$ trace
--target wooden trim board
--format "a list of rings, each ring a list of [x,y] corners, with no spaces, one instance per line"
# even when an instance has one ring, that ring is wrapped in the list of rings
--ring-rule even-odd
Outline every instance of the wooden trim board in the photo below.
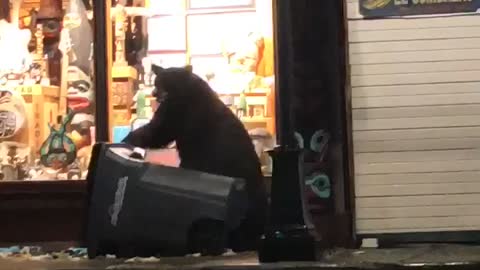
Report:
[[[405,218],[436,217],[440,217],[449,216],[453,217],[474,216],[478,215],[478,210],[480,207],[480,202],[479,204],[467,205],[450,205],[417,207],[415,206],[408,207],[376,208],[366,208],[356,214],[358,219],[377,219],[400,218]]]
[[[480,37],[480,26],[472,26],[470,27],[455,27],[443,28],[439,27],[437,28],[415,29],[416,30],[409,29],[387,30],[379,30],[356,32],[349,32],[349,40],[351,43],[366,42],[392,41],[413,40],[445,39],[462,38],[467,38]]]
[[[404,185],[417,184],[427,184],[456,183],[454,182],[463,183],[475,183],[480,176],[480,171],[454,171],[450,172],[432,172],[424,173],[420,172],[414,173],[394,173],[370,175],[356,175],[357,185],[395,185],[400,183]],[[448,198],[444,198],[438,201],[442,203],[441,205],[446,205],[455,203],[453,200],[448,202]],[[478,200],[480,204],[480,196],[475,195],[475,204]],[[379,204],[379,207],[388,207],[388,205]],[[457,202],[460,204],[465,203],[461,200]],[[423,204],[419,203],[418,205],[430,205],[428,204]],[[402,203],[410,203],[408,200]],[[373,208],[373,205],[368,206]],[[470,205],[472,202],[468,202]]]
[[[352,76],[352,86],[355,87],[366,86],[389,85],[421,84],[432,84],[458,82],[471,82],[478,81],[480,77],[480,70],[474,70],[470,71],[456,71],[424,73],[389,74],[381,75],[372,75]],[[478,51],[480,57],[480,48]]]
[[[448,217],[429,217],[407,218],[372,219],[357,219],[357,223],[358,233],[370,233],[374,231],[377,233],[399,232],[438,231],[470,230],[480,230],[480,215],[478,216],[465,216],[461,218],[456,216]]]
[[[354,120],[382,119],[403,118],[432,117],[455,116],[480,115],[480,104],[467,104],[465,105],[453,105],[425,106],[407,107],[385,108],[371,108],[355,109],[352,116]]]
[[[480,87],[480,81],[475,82],[449,83],[425,84],[420,85],[416,84],[397,85],[385,86],[368,86],[354,87],[352,90],[352,98],[369,97],[377,97],[412,96],[431,95],[454,94],[458,93],[463,94],[478,94]]]
[[[478,93],[470,93],[448,94],[434,94],[427,96],[428,95],[396,96],[374,97],[361,97],[353,98],[352,105],[354,109],[363,108],[379,108],[396,107],[419,106],[432,106],[445,105],[468,104],[480,104],[480,92]]]
[[[480,147],[475,149],[446,150],[430,151],[417,151],[395,152],[369,153],[360,153],[355,155],[355,163],[360,165],[367,164],[399,163],[414,162],[452,161],[465,160],[478,160],[480,157]],[[480,178],[480,172],[474,172],[470,181],[475,181]],[[459,179],[459,176],[453,177],[449,176],[447,181],[451,182],[453,180]],[[430,181],[435,181],[435,179],[430,179]],[[461,172],[464,173],[472,173],[470,172]]]
[[[402,74],[412,74],[435,73],[457,71],[471,71],[480,70],[480,60],[473,60],[467,59],[469,60],[442,61],[424,62],[402,63],[392,63],[370,64],[365,65],[361,64],[357,65],[351,65],[351,75],[358,76],[365,75]]]
[[[365,64],[377,64],[400,63],[426,62],[443,61],[473,60],[480,60],[480,49],[476,48],[471,49],[455,49],[435,50],[413,51],[385,52],[372,53],[352,54],[350,60],[350,64],[354,65]],[[478,30],[480,34],[480,26]]]
[[[476,149],[480,144],[480,138],[449,138],[447,139],[428,139],[406,140],[384,141],[370,141],[354,144],[355,153],[366,153],[404,151],[412,151],[435,150],[467,149]]]
[[[378,53],[406,51],[420,51],[441,50],[464,49],[471,49],[480,48],[480,38],[477,37],[473,38],[463,38],[459,39],[457,38],[447,39],[425,40],[392,41],[371,42],[357,43],[350,43],[350,55],[353,55],[363,53]]]
[[[426,232],[417,232],[395,233],[371,234],[362,234],[357,236],[362,239],[369,238],[378,239],[379,247],[382,248],[397,247],[402,244],[412,244],[419,243],[423,244],[428,243],[447,243],[458,244],[462,243],[469,244],[480,244],[480,230],[474,230],[472,231],[448,231]]]

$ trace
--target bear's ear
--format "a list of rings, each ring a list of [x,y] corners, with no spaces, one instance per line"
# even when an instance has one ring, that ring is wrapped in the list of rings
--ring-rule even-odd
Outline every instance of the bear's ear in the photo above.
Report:
[[[153,64],[152,65],[152,70],[154,74],[158,76],[163,70],[164,72],[164,68],[160,66]]]
[[[187,65],[183,68],[190,73],[194,72],[193,71],[193,66],[191,65]]]

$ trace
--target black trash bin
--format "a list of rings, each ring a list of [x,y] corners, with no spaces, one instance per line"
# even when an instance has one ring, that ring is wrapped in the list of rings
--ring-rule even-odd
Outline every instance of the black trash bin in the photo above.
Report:
[[[111,144],[99,143],[94,146],[87,179],[89,188],[88,209],[88,218],[86,232],[86,242],[90,259],[100,255],[113,254],[119,257],[148,256],[160,254],[164,256],[199,252],[208,255],[215,255],[224,251],[228,232],[238,227],[246,214],[248,199],[244,180],[209,174],[201,172],[157,165],[146,162],[139,156],[135,156],[134,148],[124,144]]]

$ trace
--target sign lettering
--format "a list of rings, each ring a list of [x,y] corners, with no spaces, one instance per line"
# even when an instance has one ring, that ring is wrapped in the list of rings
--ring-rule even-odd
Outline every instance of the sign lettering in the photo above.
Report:
[[[480,0],[359,0],[360,12],[364,17],[381,17],[396,16],[419,15],[433,14],[452,13],[461,13],[476,12],[480,7]]]

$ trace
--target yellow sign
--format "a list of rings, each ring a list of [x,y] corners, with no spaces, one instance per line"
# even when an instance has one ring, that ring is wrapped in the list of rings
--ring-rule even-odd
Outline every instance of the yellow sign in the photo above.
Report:
[[[370,10],[374,9],[383,8],[387,6],[392,0],[367,0],[362,3],[363,7]]]

